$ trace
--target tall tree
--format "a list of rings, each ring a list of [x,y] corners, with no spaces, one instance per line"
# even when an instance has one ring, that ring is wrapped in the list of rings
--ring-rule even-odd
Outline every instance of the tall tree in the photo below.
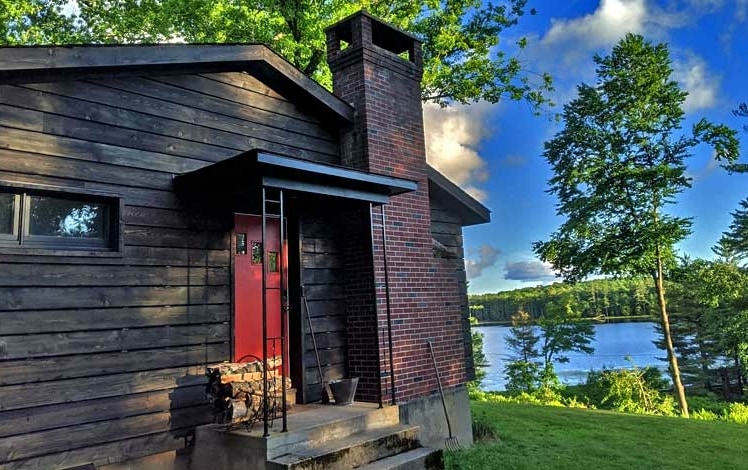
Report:
[[[736,256],[743,258],[748,257],[748,198],[740,202],[740,208],[731,214],[733,219],[728,232],[725,232],[723,237],[725,248],[732,250]]]
[[[532,247],[541,259],[549,262],[566,280],[575,281],[592,274],[646,274],[654,280],[661,322],[666,342],[669,367],[681,413],[688,417],[688,407],[670,332],[664,281],[665,268],[674,261],[674,244],[690,234],[691,219],[671,215],[665,211],[679,193],[691,186],[691,180],[686,174],[686,161],[690,149],[701,143],[708,143],[714,148],[716,156],[726,166],[734,164],[738,156],[738,142],[732,129],[700,120],[689,133],[682,130],[683,108],[687,95],[671,77],[672,69],[667,47],[663,44],[653,45],[638,35],[629,34],[616,45],[609,56],[594,56],[598,79],[595,86],[582,84],[577,87],[578,97],[565,106],[562,115],[566,127],[545,144],[544,156],[553,169],[549,192],[558,196],[557,213],[567,219],[548,241],[535,242]]]
[[[456,0],[447,2],[399,0],[100,0],[0,0],[0,6],[7,6],[0,14],[0,43],[21,44],[62,43],[140,43],[174,41],[206,43],[235,43],[252,42],[268,44],[306,74],[329,87],[331,79],[325,60],[325,27],[362,8],[407,31],[414,33],[423,40],[424,71],[422,93],[423,99],[443,106],[452,102],[467,103],[481,100],[494,103],[503,98],[528,101],[536,110],[548,103],[547,93],[553,89],[549,74],[534,74],[525,70],[516,53],[527,45],[525,38],[508,47],[499,42],[506,29],[516,26],[525,13],[536,14],[534,9],[526,10],[527,0],[504,0],[496,3],[477,0]]]
[[[567,363],[569,359],[566,353],[573,352],[578,352],[591,355],[595,350],[589,345],[594,337],[594,329],[591,321],[582,318],[581,313],[574,310],[571,305],[571,300],[567,297],[562,296],[559,300],[549,302],[546,306],[544,315],[538,319],[538,325],[542,334],[541,350],[544,362],[544,368],[549,369],[554,362]]]
[[[728,361],[734,363],[730,375],[737,377],[742,390],[743,366],[748,345],[748,293],[745,288],[748,283],[748,273],[738,267],[735,262],[696,260],[683,260],[673,272],[676,283],[673,298],[673,335],[678,339],[674,342],[681,356],[700,366],[691,372],[696,372],[695,378],[704,380],[709,387],[709,380],[715,376],[718,366],[725,372]]]
[[[540,380],[540,356],[538,345],[540,338],[537,333],[531,316],[526,311],[518,311],[511,317],[512,327],[506,341],[508,348],[512,353],[504,369],[507,380],[506,389],[511,392],[533,392],[538,388]]]

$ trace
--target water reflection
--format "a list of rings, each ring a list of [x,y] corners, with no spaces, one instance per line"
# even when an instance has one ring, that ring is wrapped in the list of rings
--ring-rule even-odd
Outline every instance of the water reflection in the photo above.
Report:
[[[595,350],[594,354],[568,353],[569,362],[564,364],[554,364],[562,384],[577,384],[585,381],[587,374],[590,370],[599,370],[604,367],[613,368],[629,367],[630,363],[625,358],[629,356],[637,367],[655,366],[664,372],[668,369],[666,363],[662,360],[666,355],[665,351],[657,348],[653,342],[659,338],[653,322],[638,322],[634,323],[595,324],[595,338],[592,344]],[[511,327],[499,326],[474,327],[484,335],[484,353],[490,365],[486,370],[487,374],[482,386],[484,390],[505,390],[504,366],[511,352],[507,350],[505,338],[509,333]]]

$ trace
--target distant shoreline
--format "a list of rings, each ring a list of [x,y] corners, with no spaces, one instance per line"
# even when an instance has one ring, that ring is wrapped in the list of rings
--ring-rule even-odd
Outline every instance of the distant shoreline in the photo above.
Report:
[[[640,315],[638,316],[622,316],[600,317],[585,319],[586,320],[594,321],[596,323],[620,323],[643,322],[653,322],[658,321],[656,317],[644,315]],[[511,326],[511,321],[508,320],[504,321],[480,321],[470,326],[477,326],[481,327],[486,326]]]

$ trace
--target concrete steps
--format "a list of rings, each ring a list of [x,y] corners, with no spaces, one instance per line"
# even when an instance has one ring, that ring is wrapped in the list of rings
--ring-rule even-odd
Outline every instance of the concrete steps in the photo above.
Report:
[[[230,430],[214,425],[208,425],[197,428],[192,465],[193,470],[209,468],[232,470],[260,469],[273,470],[338,470],[360,468],[374,470],[395,469],[406,470],[443,469],[441,451],[423,448],[419,440],[420,430],[418,426],[400,425],[398,406],[377,408],[375,404],[356,404],[346,406],[322,405],[298,405],[297,411],[288,415],[288,432],[281,432],[279,424],[275,422],[268,437],[262,436],[261,428],[250,431],[240,429]]]
[[[348,436],[325,444],[311,443],[291,453],[281,455],[269,461],[267,466],[268,470],[343,470],[360,467],[374,461],[385,458],[414,449],[420,446],[418,439],[419,430],[417,426],[412,427],[398,425],[390,427],[357,432]]]
[[[399,425],[399,407],[370,408],[360,411],[351,406],[338,407],[330,405],[321,407],[293,416],[293,422],[289,422],[289,432],[276,434],[267,443],[267,453],[269,461],[280,455],[307,452],[309,447],[322,446],[330,442],[339,440],[355,434],[387,428]]]
[[[359,470],[444,470],[443,454],[441,450],[424,447],[420,447],[409,451],[375,461],[363,466],[359,467]]]

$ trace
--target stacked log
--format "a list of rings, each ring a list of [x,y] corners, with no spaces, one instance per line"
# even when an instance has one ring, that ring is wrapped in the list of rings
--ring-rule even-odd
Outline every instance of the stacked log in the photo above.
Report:
[[[214,422],[222,424],[249,423],[263,416],[263,365],[262,360],[244,363],[223,363],[209,366],[205,372],[208,377],[207,396],[213,407]],[[282,412],[282,387],[286,386],[287,394],[286,407],[290,408],[295,401],[295,395],[292,391],[290,379],[281,377],[282,358],[276,356],[267,360],[267,368],[268,408],[273,418]]]

